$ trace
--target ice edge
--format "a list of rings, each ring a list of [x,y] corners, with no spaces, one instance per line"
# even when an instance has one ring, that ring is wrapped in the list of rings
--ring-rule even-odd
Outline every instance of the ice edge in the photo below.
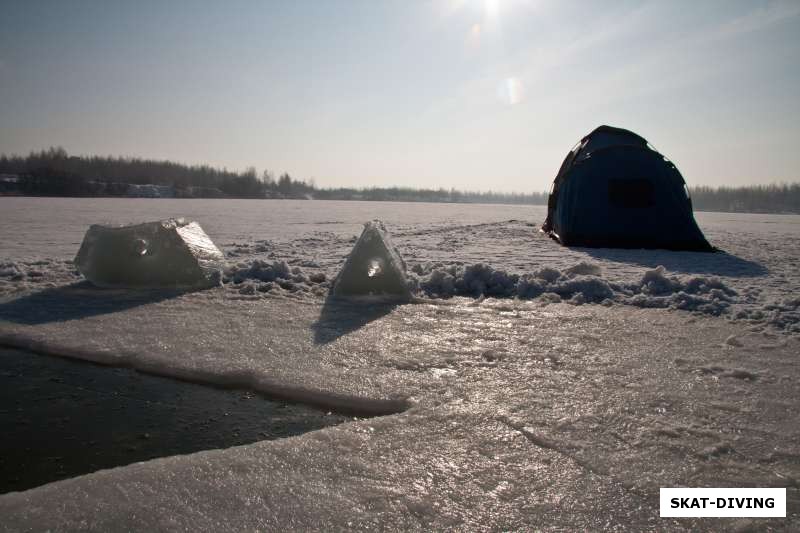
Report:
[[[112,359],[100,352],[87,351],[37,340],[20,334],[0,334],[0,347],[21,350],[42,355],[63,357],[111,367],[128,368],[147,375],[161,376],[197,384],[229,389],[243,389],[262,394],[272,399],[301,403],[315,407],[333,410],[340,413],[361,416],[383,416],[401,413],[413,405],[408,398],[380,399],[343,394],[278,383],[267,378],[259,377],[249,372],[234,371],[226,374],[219,374],[197,370],[185,370],[159,367],[142,360],[135,353],[116,355]]]

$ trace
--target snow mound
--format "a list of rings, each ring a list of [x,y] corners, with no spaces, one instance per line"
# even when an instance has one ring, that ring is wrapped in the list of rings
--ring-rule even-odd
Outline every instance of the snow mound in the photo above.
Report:
[[[285,261],[270,261],[257,259],[249,262],[245,261],[226,266],[224,273],[225,274],[224,281],[239,284],[249,279],[265,282],[272,282],[278,280],[289,280],[304,283],[306,279],[299,267],[294,273]]]
[[[516,295],[516,289],[520,276],[493,269],[490,265],[479,263],[465,268],[454,266],[433,270],[419,282],[419,286],[427,296],[449,297],[458,295],[478,297],[482,296],[509,297]]]
[[[0,278],[5,278],[9,279],[13,281],[21,280],[24,276],[23,270],[18,263],[11,261],[7,261],[5,262],[0,262]]]
[[[188,222],[182,219],[170,219],[162,221],[115,227],[92,225],[87,232],[75,259],[75,265],[83,276],[95,285],[104,287],[141,288],[206,288],[219,284],[223,255],[196,222]]]
[[[768,324],[779,329],[800,333],[800,298],[787,298],[777,301],[772,301],[764,306],[764,311],[757,317],[761,319],[765,319]]]
[[[564,274],[570,276],[580,275],[595,276],[601,276],[602,270],[599,265],[593,263],[581,262],[564,270]]]
[[[436,297],[468,296],[477,297],[516,297],[524,299],[530,299],[544,296],[543,301],[549,302],[565,300],[578,304],[589,302],[600,302],[614,297],[614,291],[607,281],[595,275],[583,275],[587,272],[599,273],[600,269],[595,265],[580,263],[562,272],[548,266],[531,274],[519,275],[496,269],[483,263],[465,266],[453,265],[445,267],[417,268],[415,272],[424,274],[418,282],[418,286],[425,295]]]
[[[365,223],[363,231],[346,260],[333,285],[333,296],[387,295],[409,300],[411,295],[405,272],[406,265],[392,243],[382,222],[378,220]]]
[[[224,270],[223,282],[235,285],[239,294],[246,295],[256,295],[256,293],[266,293],[272,291],[276,286],[289,292],[308,291],[311,285],[324,283],[325,275],[321,273],[306,275],[300,267],[291,267],[284,261],[272,261],[256,259],[249,261],[243,261],[233,264],[228,264]]]
[[[693,311],[718,316],[729,312],[732,304],[736,302],[737,292],[715,277],[696,276],[683,279],[673,276],[667,276],[664,266],[659,266],[654,269],[646,271],[639,282],[627,286],[630,296],[623,299],[624,303],[640,307],[657,308],[669,308]]]
[[[416,280],[420,291],[426,296],[445,298],[460,296],[532,299],[536,298],[545,303],[566,302],[575,305],[590,303],[610,305],[614,302],[641,307],[670,308],[694,311],[706,314],[717,315],[729,312],[731,305],[736,302],[738,294],[717,278],[701,277],[682,278],[674,276],[668,276],[663,266],[645,272],[639,282],[626,284],[612,283],[602,277],[600,266],[591,263],[582,262],[562,270],[546,267],[529,274],[517,274],[495,269],[483,263],[471,265],[425,266],[417,265],[411,270],[420,277]],[[791,317],[791,310],[793,304],[782,303],[779,307],[783,311],[782,318]]]

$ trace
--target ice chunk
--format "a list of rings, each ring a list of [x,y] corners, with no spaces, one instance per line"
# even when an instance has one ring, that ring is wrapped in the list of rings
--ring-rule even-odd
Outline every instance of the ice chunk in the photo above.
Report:
[[[197,223],[178,218],[135,225],[112,227],[93,224],[87,232],[75,260],[78,270],[93,284],[103,287],[155,288],[174,288],[187,289],[204,288],[220,284],[223,255]]]
[[[375,220],[365,224],[364,230],[354,246],[334,283],[333,292],[334,296],[369,295],[389,295],[409,300],[411,295],[405,275],[406,265],[392,244],[382,222]]]

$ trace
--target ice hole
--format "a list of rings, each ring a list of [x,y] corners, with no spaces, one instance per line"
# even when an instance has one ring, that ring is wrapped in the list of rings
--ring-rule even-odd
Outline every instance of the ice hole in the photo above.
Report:
[[[271,400],[250,391],[216,388],[142,373],[129,369],[103,366],[76,360],[3,348],[0,352],[0,406],[0,426],[3,430],[0,440],[0,494],[28,489],[59,480],[155,458],[221,448],[293,436],[352,420],[350,416],[293,403]]]
[[[367,273],[367,276],[371,278],[381,275],[383,268],[383,261],[379,258],[374,258],[369,261],[369,265]]]
[[[148,244],[146,240],[141,238],[137,238],[139,239],[135,239],[133,247],[135,255],[142,256],[146,255],[148,252]]]

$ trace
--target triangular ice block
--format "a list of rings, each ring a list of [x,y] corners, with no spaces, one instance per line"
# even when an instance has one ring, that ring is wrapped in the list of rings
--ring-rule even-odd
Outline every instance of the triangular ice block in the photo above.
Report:
[[[349,255],[342,269],[334,282],[333,291],[334,296],[387,295],[403,299],[410,299],[411,295],[405,276],[405,264],[391,242],[382,222],[375,220],[365,224],[364,230]]]
[[[92,225],[87,232],[75,260],[78,270],[92,283],[101,287],[197,289],[219,285],[221,278],[221,265],[225,257],[196,222],[187,222],[182,219],[171,219],[163,221],[115,227]]]

